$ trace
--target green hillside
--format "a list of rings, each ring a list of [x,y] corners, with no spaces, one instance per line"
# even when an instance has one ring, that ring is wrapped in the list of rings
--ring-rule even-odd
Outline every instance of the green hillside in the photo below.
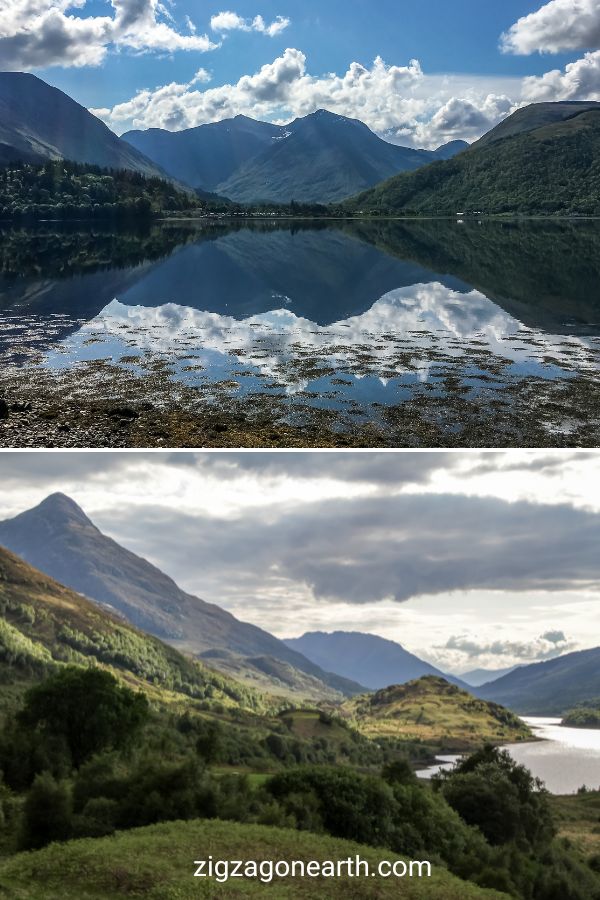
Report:
[[[584,112],[600,109],[600,104],[592,101],[560,101],[556,102],[545,102],[528,105],[517,110],[484,135],[476,142],[472,146],[480,147],[508,137],[532,131],[542,127],[562,122]]]
[[[263,702],[260,696],[202,664],[186,657],[173,648],[131,626],[116,616],[30,567],[15,555],[0,547],[0,677],[3,698],[45,677],[64,664],[88,665],[97,664],[115,673],[120,680],[163,701],[216,699],[227,706],[259,707]]]
[[[496,896],[483,888],[492,888],[525,900],[554,900],[557,883],[571,900],[599,900],[600,886],[591,866],[558,843],[547,796],[528,772],[491,745],[479,746],[493,718],[496,737],[515,735],[514,718],[505,710],[475,699],[442,679],[432,677],[378,693],[372,706],[366,696],[355,701],[355,722],[342,710],[285,707],[243,688],[122,621],[109,610],[58,584],[6,550],[0,550],[0,675],[3,705],[0,720],[0,897],[27,900],[143,897],[251,896],[267,888],[260,882],[235,881],[222,886],[192,879],[194,859],[340,859],[353,852],[374,861],[396,854],[433,863],[433,878],[402,881],[402,896],[428,900]],[[415,777],[411,762],[442,743],[430,727],[434,712],[466,749],[465,730],[478,751],[437,782],[425,783]],[[269,886],[273,897],[369,896],[397,896],[399,882],[342,880],[286,881]],[[410,729],[382,727],[376,707],[385,707],[388,721],[402,716],[429,726],[427,742]],[[376,742],[352,726],[366,723],[366,731],[375,722]]]
[[[171,183],[156,176],[152,177],[128,170],[108,170],[89,164],[52,160],[41,164],[18,162],[9,163],[0,169],[0,221],[29,222],[51,218],[56,219],[80,220],[147,219],[167,211],[178,211],[196,208],[200,202],[191,195],[179,190]]]
[[[371,694],[361,695],[346,701],[340,710],[360,732],[372,739],[389,738],[401,738],[439,744],[450,750],[462,750],[475,747],[484,742],[510,742],[531,739],[531,731],[518,717],[499,705],[480,700],[442,678],[434,676],[426,676],[402,685],[394,685]]]
[[[576,795],[554,796],[550,798],[551,807],[557,824],[559,836],[568,840],[580,854],[582,859],[587,860],[596,871],[600,871],[600,828],[598,824],[600,820],[600,790],[587,790]]]
[[[587,706],[580,706],[566,712],[562,720],[562,725],[567,727],[596,728],[600,729],[600,702],[596,700],[593,705]]]
[[[510,118],[506,127],[508,136],[488,143],[480,142],[451,160],[433,164],[410,174],[399,175],[352,199],[341,208],[354,214],[385,215],[456,215],[460,213],[544,215],[600,215],[600,109],[588,109],[569,118],[526,131],[510,134]]]
[[[216,860],[336,860],[359,856],[375,868],[381,860],[399,859],[394,854],[342,840],[284,829],[219,822],[193,821],[163,824],[139,829],[100,840],[81,840],[60,845],[55,844],[40,851],[18,855],[0,866],[0,898],[19,900],[114,900],[118,898],[143,896],[149,900],[184,900],[195,897],[252,897],[266,895],[275,898],[320,898],[398,897],[398,880],[379,878],[367,895],[363,878],[275,878],[271,885],[239,877],[221,885],[214,880],[193,878],[194,860],[211,856]],[[433,866],[431,878],[405,878],[400,893],[408,900],[489,900],[508,896],[461,880],[439,866]]]
[[[283,679],[281,670],[276,670],[270,683],[271,693],[293,692],[292,668],[301,670],[296,684],[299,700],[305,699],[304,689],[311,684],[310,697],[318,694],[321,699],[335,699],[361,692],[361,686],[322,669],[258,626],[241,621],[222,608],[183,591],[171,578],[145,559],[131,552],[101,532],[74,501],[59,492],[46,498],[36,507],[0,524],[0,543],[61,583],[114,610],[135,626],[173,645],[183,653],[200,656],[209,652],[211,668],[222,670],[239,681],[247,670],[257,674],[252,684],[264,684],[270,667],[266,658],[281,660],[288,664]],[[240,658],[251,658],[247,665],[240,665]]]

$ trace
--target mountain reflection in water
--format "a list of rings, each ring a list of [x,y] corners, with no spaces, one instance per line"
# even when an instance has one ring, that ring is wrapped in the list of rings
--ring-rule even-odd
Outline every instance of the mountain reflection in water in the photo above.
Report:
[[[465,376],[477,379],[484,354],[496,355],[512,378],[532,375],[551,378],[565,371],[584,371],[596,366],[597,336],[600,332],[600,226],[596,223],[523,222],[519,223],[383,222],[172,225],[157,226],[141,236],[86,235],[85,254],[73,252],[82,236],[33,233],[3,242],[0,287],[0,349],[14,365],[37,351],[37,361],[59,370],[83,360],[126,360],[129,367],[153,354],[169,357],[173,376],[190,384],[229,381],[241,394],[270,389],[290,394],[309,389],[323,402],[334,403],[346,394],[361,402],[397,402],[401,389],[439,374],[445,366],[467,354]],[[27,252],[27,238],[36,244],[37,255]]]

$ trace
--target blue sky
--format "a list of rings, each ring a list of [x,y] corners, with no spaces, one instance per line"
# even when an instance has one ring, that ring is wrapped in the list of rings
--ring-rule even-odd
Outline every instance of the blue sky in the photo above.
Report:
[[[33,71],[96,112],[119,133],[132,126],[189,127],[239,112],[280,122],[322,106],[363,119],[378,132],[392,133],[399,143],[431,145],[446,138],[478,136],[522,103],[543,99],[600,99],[600,2],[594,0],[505,0],[501,3],[478,0],[305,0],[232,0],[232,4],[164,0],[37,0],[34,14],[25,0],[5,0],[0,15],[0,68]],[[353,63],[365,68],[359,85]]]
[[[200,54],[184,52],[166,56],[115,54],[102,66],[82,69],[48,68],[37,70],[40,76],[68,93],[86,106],[109,106],[127,99],[140,87],[153,87],[171,81],[188,81],[200,65],[212,71],[216,83],[236,82],[242,75],[257,70],[289,46],[300,48],[307,55],[312,73],[343,72],[354,59],[368,66],[378,54],[387,62],[403,65],[415,56],[431,74],[455,72],[520,76],[543,73],[548,67],[548,58],[538,54],[527,57],[502,54],[498,48],[499,36],[521,17],[539,8],[539,1],[507,0],[499,3],[476,0],[348,0],[286,0],[273,2],[242,0],[231,5],[243,18],[251,18],[260,13],[267,22],[279,15],[288,17],[292,24],[273,40],[256,33],[233,32],[218,51]],[[182,24],[188,14],[196,24],[199,32],[209,31],[210,17],[229,7],[226,3],[200,4],[187,0],[177,3],[173,13]],[[106,3],[89,4],[89,13],[105,14]],[[575,53],[553,58],[553,64],[562,65],[577,57]]]

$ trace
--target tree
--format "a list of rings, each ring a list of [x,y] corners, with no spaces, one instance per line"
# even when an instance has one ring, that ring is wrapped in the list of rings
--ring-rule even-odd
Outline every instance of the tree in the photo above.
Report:
[[[70,754],[73,766],[77,768],[87,759],[99,751],[110,748],[118,749],[126,746],[148,717],[148,704],[145,696],[119,684],[112,674],[99,668],[83,669],[73,666],[68,666],[27,692],[23,709],[18,714],[18,721],[26,729],[53,738],[63,739]]]
[[[25,800],[20,844],[22,849],[37,849],[53,841],[65,840],[70,836],[71,816],[71,799],[69,791],[65,783],[56,781],[48,772],[37,775]]]
[[[462,760],[450,771],[437,776],[435,784],[447,801],[469,825],[478,826],[491,845],[501,845],[514,841],[531,849],[547,846],[553,838],[555,831],[545,789],[540,781],[532,776],[528,769],[516,763],[507,751],[487,745],[481,750]]]

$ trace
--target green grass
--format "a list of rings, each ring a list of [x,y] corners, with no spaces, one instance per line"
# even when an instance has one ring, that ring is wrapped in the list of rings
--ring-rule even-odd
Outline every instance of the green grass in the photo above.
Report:
[[[531,730],[516,716],[503,707],[479,699],[436,676],[426,676],[403,685],[392,686],[373,693],[351,698],[342,705],[342,711],[359,731],[371,739],[394,738],[423,741],[458,750],[476,748],[485,742],[500,743],[531,739]]]
[[[328,722],[323,720],[318,710],[302,709],[298,710],[287,711],[280,716],[293,735],[301,739],[310,740],[324,738],[334,745],[347,743],[350,739],[349,729],[339,720],[332,716]]]
[[[80,840],[62,844],[53,844],[40,851],[19,854],[0,866],[0,899],[5,900],[113,900],[142,897],[152,900],[185,900],[197,897],[250,897],[266,895],[273,898],[381,898],[404,898],[412,900],[499,900],[507,895],[483,889],[454,877],[441,867],[432,866],[432,877],[398,879],[368,878],[368,891],[364,878],[277,879],[268,885],[254,880],[236,879],[220,886],[214,880],[194,878],[194,860],[207,858],[231,860],[336,860],[359,854],[372,868],[382,859],[399,859],[395,854],[320,835],[254,825],[243,825],[213,821],[198,820],[190,822],[173,822],[121,833],[109,838]]]
[[[600,791],[590,791],[580,794],[564,796],[552,796],[550,800],[553,813],[557,822],[560,837],[567,838],[581,855],[584,859],[600,854]]]

